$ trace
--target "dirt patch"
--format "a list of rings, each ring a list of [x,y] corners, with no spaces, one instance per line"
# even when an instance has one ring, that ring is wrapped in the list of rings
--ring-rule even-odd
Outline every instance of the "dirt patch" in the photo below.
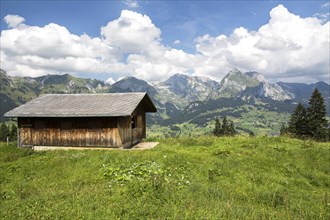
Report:
[[[158,145],[160,143],[158,142],[140,142],[142,143],[138,143],[138,144],[133,146],[132,148],[129,148],[129,150],[140,150],[151,149]]]
[[[153,148],[159,144],[159,142],[142,142],[140,143],[139,143],[130,148],[116,148],[98,147],[73,147],[55,146],[35,146],[34,145],[33,150],[38,151],[59,150],[144,150]]]

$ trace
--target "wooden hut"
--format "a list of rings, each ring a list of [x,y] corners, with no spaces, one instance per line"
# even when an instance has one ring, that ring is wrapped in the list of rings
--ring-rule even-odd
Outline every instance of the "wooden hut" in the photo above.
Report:
[[[153,103],[147,93],[108,93],[106,94],[51,94],[43,95],[10,111],[5,114],[6,117],[17,118],[18,126],[18,146],[51,146],[108,147],[129,147],[139,142],[146,137],[146,112],[155,112],[157,111]]]

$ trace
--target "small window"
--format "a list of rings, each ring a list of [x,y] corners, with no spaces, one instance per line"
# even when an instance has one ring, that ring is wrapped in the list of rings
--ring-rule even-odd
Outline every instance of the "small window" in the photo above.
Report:
[[[70,121],[61,121],[60,124],[60,128],[63,130],[71,130],[72,128],[72,122]]]
[[[89,129],[98,129],[102,128],[102,121],[98,120],[92,120],[88,121],[88,123]]]
[[[45,128],[45,124],[44,121],[40,120],[36,121],[34,121],[34,128],[37,129],[44,129]]]
[[[32,128],[32,124],[28,124],[27,123],[19,125],[23,128]]]
[[[136,128],[136,116],[134,115],[133,114],[131,119],[132,129]]]
[[[20,119],[18,123],[18,126],[24,128],[32,128],[34,126],[33,121],[32,123],[30,119]]]

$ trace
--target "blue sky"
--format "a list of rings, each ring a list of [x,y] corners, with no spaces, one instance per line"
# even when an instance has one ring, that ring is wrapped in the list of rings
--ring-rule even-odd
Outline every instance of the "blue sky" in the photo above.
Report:
[[[204,34],[216,35],[223,34],[229,35],[236,27],[242,26],[250,30],[256,30],[269,20],[269,11],[276,6],[283,3],[290,11],[303,17],[310,17],[318,13],[326,13],[328,9],[322,6],[328,1],[269,1],[265,0],[253,1],[247,0],[243,1],[171,1],[138,1],[138,7],[131,7],[123,1],[80,1],[76,0],[70,1],[12,1],[1,1],[1,17],[11,14],[19,15],[25,18],[29,25],[43,26],[49,23],[56,23],[67,27],[71,33],[79,35],[86,33],[91,36],[96,37],[100,35],[100,27],[105,25],[110,21],[119,17],[122,10],[127,9],[148,15],[156,26],[160,28],[162,32],[162,41],[167,45],[172,44],[177,38],[184,44],[179,46],[188,51],[195,50],[193,42],[195,38]],[[7,25],[2,18],[1,22],[1,30],[6,29]]]
[[[226,58],[221,67],[214,64],[217,59],[207,51],[199,49],[208,47],[216,41],[216,37],[223,35],[227,37],[225,42],[230,42],[230,38],[236,30],[241,27],[251,35],[270,22],[270,12],[281,4],[290,14],[303,18],[317,18],[322,26],[329,27],[329,1],[225,1],[127,1],[17,1],[1,1],[1,21],[2,51],[12,63],[6,68],[10,75],[27,75],[36,76],[44,73],[57,74],[63,72],[68,72],[76,75],[115,80],[125,75],[133,75],[151,81],[162,80],[176,72],[207,76],[219,80],[230,68],[237,67],[243,70],[257,70],[265,73],[266,77],[274,81],[280,80],[287,81],[311,81],[326,80],[329,73],[328,63],[321,59],[308,66],[293,65],[285,69],[270,68],[269,73],[266,66],[259,62],[254,65],[246,65],[251,60],[246,60],[241,63],[236,63],[240,58],[244,59],[247,55],[235,55],[232,48],[229,53],[233,55],[232,60]],[[30,27],[44,27],[52,23],[66,28],[69,33],[79,37],[86,34],[89,38],[106,39],[104,43],[117,48],[124,42],[118,42],[118,46],[111,39],[118,37],[109,32],[114,30],[110,28],[106,34],[101,35],[101,27],[106,27],[109,22],[124,19],[134,19],[141,24],[148,21],[144,15],[150,20],[151,26],[147,24],[152,35],[149,40],[149,44],[155,43],[154,47],[147,50],[164,50],[159,56],[170,53],[174,56],[179,56],[184,60],[180,63],[173,63],[170,58],[165,64],[158,61],[153,63],[154,57],[145,51],[141,52],[125,50],[115,52],[109,56],[102,54],[91,58],[95,60],[109,60],[116,67],[112,71],[111,67],[99,67],[99,71],[90,71],[90,68],[58,68],[46,64],[40,65],[35,64],[22,68],[14,68],[18,66],[27,65],[23,58],[12,54],[15,48],[6,49],[9,42],[4,39],[4,32],[20,27],[18,26],[9,27],[7,22],[4,18],[8,15],[15,15],[25,19],[22,23]],[[22,52],[17,53],[35,57],[46,62],[51,54]],[[205,70],[185,64],[184,62],[190,62],[189,58],[205,62]],[[142,60],[151,65],[148,70],[143,67]],[[125,15],[121,13],[126,10],[137,14]],[[153,75],[150,71],[156,71],[158,66],[162,70],[158,73]],[[1,59],[2,68],[7,63],[7,59]],[[62,53],[64,60],[71,57],[66,53]],[[212,62],[212,67],[206,66],[208,62]],[[147,45],[139,45],[140,50]],[[218,48],[208,49],[216,52]],[[197,57],[201,53],[205,58]],[[284,9],[278,13],[286,13]],[[326,44],[329,42],[320,42],[320,44]],[[223,52],[222,57],[228,53]],[[40,38],[41,44],[44,38]],[[130,63],[133,58],[135,62]],[[270,63],[269,59],[264,61]],[[293,41],[287,38],[288,42]],[[136,64],[138,60],[141,64]],[[139,55],[138,59],[135,55]]]

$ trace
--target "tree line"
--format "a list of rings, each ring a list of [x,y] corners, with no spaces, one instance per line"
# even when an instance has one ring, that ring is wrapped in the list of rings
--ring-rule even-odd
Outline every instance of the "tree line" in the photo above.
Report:
[[[17,126],[14,124],[10,126],[2,122],[0,128],[0,141],[7,141],[7,136],[9,141],[13,141],[17,140]]]
[[[306,108],[300,103],[299,103],[290,117],[288,125],[283,124],[280,131],[280,135],[287,135],[292,136],[298,138],[304,138],[302,139],[308,138],[313,139],[319,141],[330,141],[330,128],[328,122],[326,118],[326,107],[324,101],[324,99],[318,89],[315,89],[308,103],[310,105]]]

